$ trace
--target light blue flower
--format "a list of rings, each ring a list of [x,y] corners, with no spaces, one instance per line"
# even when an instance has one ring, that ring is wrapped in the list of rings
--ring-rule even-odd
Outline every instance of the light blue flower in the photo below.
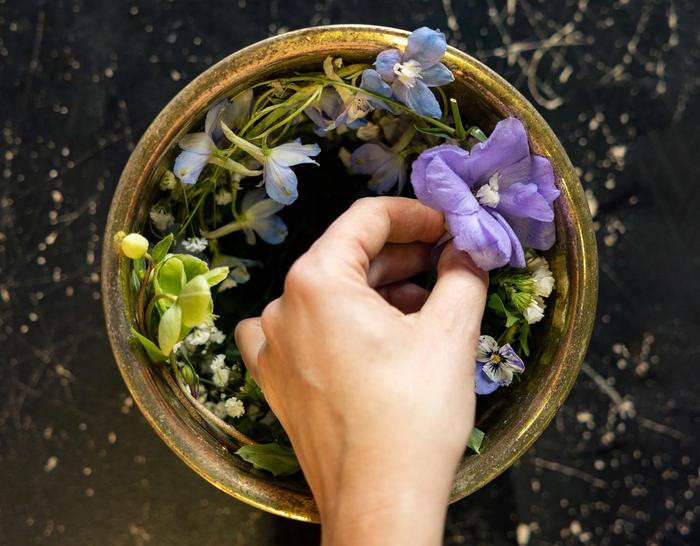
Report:
[[[421,115],[434,118],[441,118],[441,110],[437,100],[429,88],[444,85],[454,80],[454,76],[448,68],[440,62],[446,51],[446,40],[443,33],[422,26],[409,35],[406,50],[402,53],[397,49],[385,50],[378,55],[374,64],[379,75],[391,85],[394,97]]]
[[[340,93],[334,87],[325,87],[322,93],[320,100],[303,111],[316,126],[315,133],[319,136],[323,136],[343,124],[343,121],[347,119],[347,112],[348,107],[344,102]],[[354,129],[364,126],[368,122],[362,117],[358,117],[347,125],[349,128]],[[349,101],[353,99],[352,92],[346,96]]]
[[[232,130],[222,123],[222,127],[227,139],[251,156],[263,166],[263,182],[268,196],[275,201],[284,205],[289,205],[297,199],[298,195],[296,174],[290,167],[298,164],[309,163],[317,165],[319,164],[310,157],[316,156],[321,150],[317,143],[303,145],[299,139],[271,148],[264,149],[257,146],[235,134]]]
[[[215,164],[244,176],[256,176],[261,172],[248,169],[244,166],[220,154],[215,142],[221,135],[220,122],[227,120],[237,127],[248,114],[252,97],[252,89],[233,100],[224,99],[216,104],[208,111],[205,121],[205,131],[186,135],[178,144],[183,151],[177,156],[173,169],[174,173],[180,181],[186,184],[195,184],[205,166],[210,163]]]
[[[249,114],[252,103],[253,95],[253,89],[247,89],[246,91],[238,95],[231,100],[227,99],[223,99],[213,106],[207,113],[205,120],[205,132],[211,136],[214,141],[218,141],[222,135],[221,122],[234,129],[240,129]]]
[[[371,142],[362,145],[353,152],[350,159],[350,174],[370,174],[371,178],[368,183],[369,188],[379,194],[386,194],[398,181],[398,193],[403,188],[406,178],[406,168],[403,156],[382,143],[376,142]]]
[[[246,241],[251,245],[255,244],[256,240],[255,234],[269,244],[275,245],[283,242],[288,233],[287,227],[277,214],[285,205],[265,197],[265,192],[262,188],[246,192],[241,202],[241,211],[237,216],[235,221],[210,232],[202,233],[207,239],[215,239],[237,231],[243,231],[246,237]]]

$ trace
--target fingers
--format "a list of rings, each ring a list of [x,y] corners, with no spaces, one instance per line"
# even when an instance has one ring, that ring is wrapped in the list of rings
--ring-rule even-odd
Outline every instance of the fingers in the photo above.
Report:
[[[430,269],[430,259],[432,244],[416,242],[403,244],[387,244],[370,263],[367,273],[367,279],[369,286],[376,287],[407,279]]]
[[[237,346],[241,353],[242,358],[248,370],[259,385],[261,384],[259,370],[259,356],[265,344],[266,339],[262,329],[261,322],[259,317],[244,320],[238,323],[235,329],[234,334]]]
[[[453,244],[449,242],[441,256],[438,265],[438,279],[429,297],[421,310],[421,318],[425,318],[427,323],[435,326],[444,332],[454,333],[457,339],[465,339],[471,334],[478,334],[485,305],[488,283],[488,275],[476,266],[467,254],[454,248]],[[471,344],[471,339],[465,341]]]
[[[313,246],[311,252],[334,256],[342,267],[353,267],[365,273],[368,269],[370,261],[378,255],[386,243],[435,242],[444,232],[444,219],[442,214],[421,204],[418,200],[398,197],[373,197],[359,200],[335,221]]]
[[[390,304],[405,314],[411,314],[420,311],[429,296],[429,292],[425,289],[413,283],[402,281],[389,284],[377,288],[377,292]]]

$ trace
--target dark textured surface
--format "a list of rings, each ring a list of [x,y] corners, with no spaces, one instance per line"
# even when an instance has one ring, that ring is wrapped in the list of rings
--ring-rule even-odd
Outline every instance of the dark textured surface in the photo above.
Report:
[[[445,29],[452,43],[488,63],[530,97],[560,137],[580,173],[596,214],[601,264],[599,317],[584,373],[548,431],[518,464],[482,491],[450,507],[446,544],[697,544],[700,540],[700,452],[696,432],[700,422],[698,374],[700,235],[700,168],[697,161],[700,72],[699,7],[694,0],[640,0],[548,2],[501,0],[263,2],[208,1],[114,2],[0,0],[0,108],[2,123],[0,199],[0,544],[314,544],[318,528],[288,521],[254,510],[222,494],[191,472],[162,444],[133,406],[114,365],[103,326],[98,285],[100,236],[116,181],[135,141],[164,104],[194,76],[223,56],[271,34],[317,24],[361,21],[410,29],[424,24]]]

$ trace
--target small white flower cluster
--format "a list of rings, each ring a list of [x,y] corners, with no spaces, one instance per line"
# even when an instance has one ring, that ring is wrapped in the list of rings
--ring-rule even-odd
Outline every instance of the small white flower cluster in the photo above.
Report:
[[[544,316],[544,311],[546,307],[544,299],[549,297],[554,287],[555,280],[546,259],[533,253],[528,253],[526,261],[526,268],[531,275],[533,280],[533,296],[529,304],[523,311],[523,315],[529,324],[539,322]]]
[[[179,343],[173,348],[177,352],[181,352],[190,355],[199,347],[206,348],[205,346],[209,344],[222,344],[225,340],[225,334],[215,326],[213,320],[209,319],[195,328]]]
[[[222,189],[217,191],[215,195],[215,201],[217,205],[224,206],[230,204],[232,200],[232,196],[231,192]]]
[[[222,388],[228,384],[231,372],[231,369],[225,365],[225,354],[217,354],[213,359],[210,365],[211,373],[212,371],[212,380],[217,387]]]
[[[199,253],[204,251],[208,246],[208,239],[201,237],[193,237],[188,239],[183,239],[182,244],[184,248],[187,252],[194,253]]]
[[[209,410],[213,412],[219,419],[224,419],[225,417],[238,418],[245,414],[245,408],[243,402],[234,396],[232,396],[225,400],[220,401],[216,403],[212,402],[208,402],[205,404]]]

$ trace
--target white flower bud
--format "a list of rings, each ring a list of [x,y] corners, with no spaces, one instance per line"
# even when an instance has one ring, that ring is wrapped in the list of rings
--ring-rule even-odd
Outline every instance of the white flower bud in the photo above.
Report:
[[[524,309],[523,314],[524,318],[527,320],[528,324],[532,324],[540,321],[544,316],[544,305],[542,301],[537,299],[532,299],[529,305]]]

